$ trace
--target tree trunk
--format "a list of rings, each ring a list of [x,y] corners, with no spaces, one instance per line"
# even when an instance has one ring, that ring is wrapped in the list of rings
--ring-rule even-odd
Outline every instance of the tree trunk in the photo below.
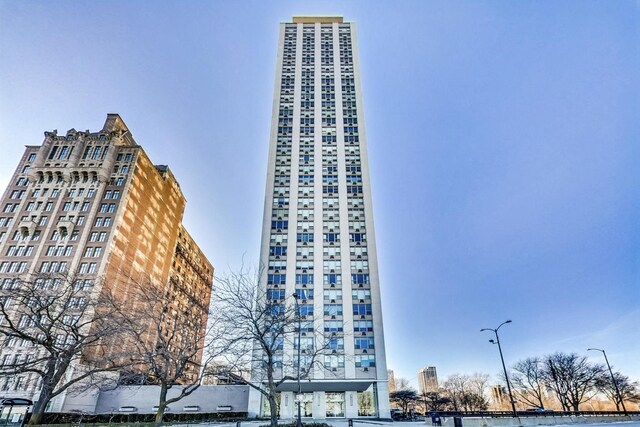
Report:
[[[168,388],[164,381],[160,386],[160,392],[158,408],[155,419],[155,426],[159,426],[163,424],[163,419],[166,408],[166,404]]]
[[[39,425],[42,421],[43,415],[48,404],[50,402],[53,389],[49,384],[49,382],[47,379],[43,379],[43,386],[38,399],[33,406],[33,411],[30,419],[28,425]]]
[[[270,426],[273,427],[277,427],[278,425],[278,415],[277,410],[278,412],[277,403],[275,397],[275,391],[270,390],[269,393],[269,398],[268,398],[270,410]]]

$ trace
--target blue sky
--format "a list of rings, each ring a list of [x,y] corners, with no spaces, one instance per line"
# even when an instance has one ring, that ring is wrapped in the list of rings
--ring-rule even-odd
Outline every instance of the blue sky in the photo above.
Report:
[[[25,144],[41,144],[44,130],[100,129],[108,112],[119,112],[154,162],[171,166],[188,200],[184,222],[220,273],[258,257],[275,67],[278,23],[298,14],[338,14],[357,23],[389,366],[400,376],[415,380],[417,368],[435,364],[441,378],[452,373],[489,372],[495,379],[500,370],[498,353],[479,330],[512,318],[513,323],[500,330],[507,362],[558,350],[585,353],[586,347],[605,347],[613,366],[640,380],[640,167],[640,109],[638,77],[640,66],[640,5],[633,1],[402,1],[303,1],[255,2],[169,1],[141,2],[39,1],[23,2],[0,0],[0,187],[5,187]]]

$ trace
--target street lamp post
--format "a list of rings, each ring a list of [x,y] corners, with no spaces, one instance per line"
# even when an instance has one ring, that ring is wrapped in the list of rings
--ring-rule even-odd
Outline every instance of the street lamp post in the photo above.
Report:
[[[298,332],[297,367],[297,380],[298,392],[296,396],[298,407],[297,427],[302,427],[301,416],[301,406],[303,397],[301,389],[301,384],[300,380],[301,372],[301,314],[299,305],[298,300],[299,296],[297,292],[293,294],[295,303],[295,306],[298,324]]]
[[[500,356],[506,381],[513,414],[514,417],[517,417],[517,414],[508,376],[502,352],[499,338],[498,331],[502,326],[506,324],[511,323],[511,320],[507,320],[499,325],[498,327],[494,329],[488,328],[484,328],[479,331],[493,331],[496,337],[495,341],[492,339],[488,341],[493,344],[497,344],[499,349]]]
[[[610,373],[612,382],[619,400],[620,400],[623,410],[624,414],[627,415],[627,411],[625,405],[624,406],[624,401],[618,387],[617,382],[614,376],[605,351],[604,349],[590,348],[586,350],[589,351],[599,351],[603,353],[608,369]]]

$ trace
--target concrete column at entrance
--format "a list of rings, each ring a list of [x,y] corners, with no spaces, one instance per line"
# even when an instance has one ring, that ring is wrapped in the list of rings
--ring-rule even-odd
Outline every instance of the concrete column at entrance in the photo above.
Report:
[[[353,391],[346,391],[345,394],[345,414],[346,418],[356,418],[358,415],[358,405],[357,392]]]
[[[248,418],[255,418],[261,415],[261,410],[262,394],[258,391],[251,387],[249,388],[248,407]]]
[[[319,392],[313,392],[313,405],[312,414],[314,419],[322,419],[326,418],[326,414],[325,393],[321,391]]]
[[[293,419],[297,412],[297,408],[295,398],[295,394],[292,392],[281,392],[280,419]]]
[[[377,385],[378,409],[379,417],[383,419],[391,419],[390,410],[390,404],[388,398],[389,394],[388,385],[388,381],[380,381],[376,383]]]

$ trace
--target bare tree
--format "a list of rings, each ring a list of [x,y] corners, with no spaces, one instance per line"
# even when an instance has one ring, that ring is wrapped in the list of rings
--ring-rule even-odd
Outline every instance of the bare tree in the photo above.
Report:
[[[415,389],[411,388],[404,388],[390,393],[389,396],[390,401],[400,406],[403,412],[403,415],[407,415],[409,404],[419,402],[420,398],[417,393]]]
[[[446,391],[441,388],[433,391],[423,392],[421,396],[423,400],[425,408],[425,413],[428,411],[441,411],[445,410],[452,404],[452,400],[446,395]]]
[[[485,374],[476,373],[472,375],[466,375],[454,374],[449,376],[443,384],[443,388],[448,395],[455,411],[461,410],[466,411],[486,410],[489,404],[485,396],[485,390],[489,376]]]
[[[406,389],[410,388],[410,386],[409,381],[405,378],[400,377],[400,378],[395,379],[395,386],[397,390]]]
[[[546,356],[544,360],[544,381],[547,387],[552,390],[564,410],[569,411],[578,411],[581,404],[591,399],[596,392],[596,384],[597,380],[605,370],[602,365],[589,363],[586,357],[573,353],[568,354],[559,352],[552,355]]]
[[[251,371],[250,377],[234,376],[237,381],[248,385],[259,392],[268,401],[271,427],[277,427],[278,410],[277,395],[278,388],[287,381],[298,380],[298,356],[288,357],[285,348],[299,349],[301,360],[299,368],[299,379],[313,378],[314,370],[324,368],[324,361],[319,358],[324,355],[331,359],[341,357],[334,351],[340,338],[335,332],[330,338],[324,338],[323,333],[314,327],[313,304],[307,304],[307,300],[312,302],[312,294],[304,289],[298,289],[297,301],[292,295],[286,296],[284,289],[268,290],[259,285],[261,277],[262,270],[252,271],[243,267],[239,271],[217,278],[213,293],[213,316],[220,324],[229,326],[225,337],[220,337],[217,345],[227,350],[220,364],[228,369],[228,375],[233,376],[235,372]]]
[[[545,408],[546,388],[545,384],[544,367],[543,361],[537,357],[531,357],[518,361],[512,368],[510,374],[510,379],[514,397],[518,401],[525,405],[534,407]]]
[[[165,411],[169,405],[176,402],[193,393],[202,384],[203,366],[210,360],[217,355],[220,349],[212,346],[207,347],[208,352],[204,355],[205,337],[214,338],[224,333],[219,323],[213,322],[207,327],[209,301],[202,301],[181,283],[172,280],[166,285],[157,284],[149,279],[143,282],[130,282],[127,288],[127,304],[122,304],[121,299],[111,299],[112,309],[118,312],[120,321],[127,338],[128,354],[133,363],[130,371],[121,373],[120,383],[125,384],[145,383],[159,385],[160,391],[155,420],[156,425],[162,424]],[[169,398],[167,393],[174,387],[179,390],[178,394]]]
[[[9,289],[3,287],[0,291],[0,317],[0,338],[4,340],[4,359],[12,356],[9,352],[18,342],[30,349],[21,355],[17,353],[13,355],[13,361],[0,366],[0,375],[16,378],[23,374],[33,373],[39,377],[40,390],[29,424],[39,424],[48,403],[55,397],[66,391],[78,390],[108,380],[107,372],[122,369],[122,360],[120,355],[105,351],[105,342],[122,337],[123,331],[108,300],[100,290],[101,283],[92,279],[60,274],[56,275],[38,275],[29,280],[15,279]]]
[[[596,388],[615,404],[617,411],[621,411],[622,401],[627,402],[640,403],[640,393],[638,389],[639,385],[638,381],[631,381],[629,377],[625,376],[619,372],[614,372],[613,376],[620,394],[619,396],[618,393],[610,375],[608,372],[603,372],[603,374],[599,376],[596,382]]]

